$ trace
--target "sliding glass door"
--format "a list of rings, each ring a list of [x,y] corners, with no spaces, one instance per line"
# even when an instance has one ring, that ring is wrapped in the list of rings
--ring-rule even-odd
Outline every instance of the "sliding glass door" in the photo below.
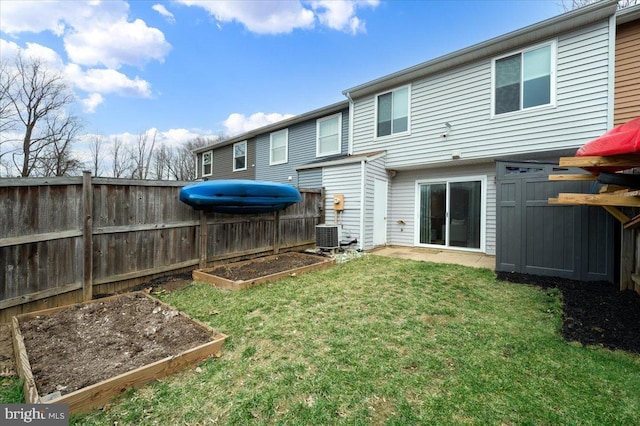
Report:
[[[418,219],[419,229],[418,244],[474,249],[481,249],[483,189],[483,179],[478,180],[430,182],[418,183]]]

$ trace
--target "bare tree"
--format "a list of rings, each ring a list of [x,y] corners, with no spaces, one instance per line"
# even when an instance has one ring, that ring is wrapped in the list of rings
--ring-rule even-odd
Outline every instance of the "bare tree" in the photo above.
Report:
[[[21,141],[21,149],[13,153],[13,162],[23,177],[28,176],[33,172],[38,157],[47,144],[51,143],[50,126],[43,125],[47,117],[54,117],[62,114],[68,105],[72,104],[73,98],[64,82],[61,74],[47,68],[41,60],[34,58],[24,58],[19,53],[15,60],[14,68],[7,68],[1,76],[0,87],[9,109],[16,116],[14,121],[8,120],[24,131]],[[8,125],[7,119],[2,122]]]
[[[199,148],[201,148],[223,140],[223,137],[217,138],[206,138],[198,137],[185,143],[182,147],[176,148],[169,164],[169,168],[170,174],[173,179],[187,181],[195,179],[197,175],[196,170],[196,160],[193,151]]]
[[[132,163],[122,139],[115,137],[114,140],[111,151],[112,159],[112,175],[116,178],[120,178],[129,173]]]
[[[91,158],[91,164],[93,176],[101,176],[103,163],[103,159],[104,137],[102,134],[97,134],[92,136],[89,142],[89,147]]]
[[[153,152],[153,170],[152,177],[159,180],[164,179],[171,179],[171,172],[170,168],[173,160],[174,151],[163,144]]]
[[[568,11],[583,7],[601,1],[605,0],[562,0],[562,6],[565,11]],[[639,0],[618,0],[618,9],[620,9],[632,6],[639,4]]]
[[[154,132],[150,142],[148,132],[143,132],[138,135],[137,144],[129,152],[133,166],[131,176],[132,179],[147,179],[149,175],[149,169],[151,160],[153,155],[157,132]]]
[[[53,117],[46,117],[47,131],[47,142],[42,150],[37,153],[34,162],[34,174],[45,176],[60,176],[78,174],[82,171],[83,163],[73,156],[72,145],[82,127],[80,120],[76,117],[72,116],[58,117]]]

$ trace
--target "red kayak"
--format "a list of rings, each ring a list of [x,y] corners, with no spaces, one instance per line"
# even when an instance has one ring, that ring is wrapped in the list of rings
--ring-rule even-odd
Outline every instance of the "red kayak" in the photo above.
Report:
[[[596,139],[584,145],[577,151],[576,156],[608,156],[630,154],[640,154],[640,116],[614,128]]]

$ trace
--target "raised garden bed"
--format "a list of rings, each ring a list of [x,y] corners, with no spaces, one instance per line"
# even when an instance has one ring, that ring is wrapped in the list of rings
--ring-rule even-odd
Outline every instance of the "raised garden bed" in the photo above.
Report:
[[[280,279],[289,276],[299,275],[308,271],[327,268],[335,263],[335,259],[318,255],[303,253],[289,252],[275,255],[203,269],[195,270],[192,275],[195,281],[203,281],[224,289],[233,290],[238,290]]]
[[[135,292],[64,307],[50,309],[13,317],[12,328],[18,374],[24,379],[24,395],[27,403],[54,403],[69,404],[70,413],[89,411],[103,406],[109,401],[126,390],[165,376],[212,356],[218,357],[226,336],[142,292]]]

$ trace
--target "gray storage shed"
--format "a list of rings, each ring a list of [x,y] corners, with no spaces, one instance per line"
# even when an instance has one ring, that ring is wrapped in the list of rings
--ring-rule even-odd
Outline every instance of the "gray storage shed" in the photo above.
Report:
[[[577,193],[597,192],[600,186],[596,182],[574,181],[548,181],[549,174],[585,173],[580,169],[559,168],[557,164],[550,163],[497,161],[497,226],[496,271],[521,273],[566,278],[584,281],[596,281],[601,280],[615,282],[617,270],[616,242],[619,232],[619,224],[602,207],[549,204],[547,199],[556,197],[560,192]]]

